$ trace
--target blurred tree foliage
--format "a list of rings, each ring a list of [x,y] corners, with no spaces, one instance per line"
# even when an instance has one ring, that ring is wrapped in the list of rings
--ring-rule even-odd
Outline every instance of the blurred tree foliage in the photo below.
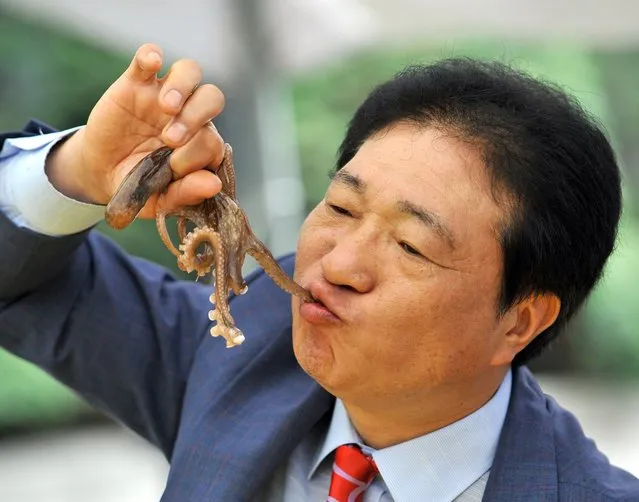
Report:
[[[451,56],[472,56],[502,60],[564,85],[591,111],[600,118],[613,137],[626,169],[627,195],[636,194],[639,187],[639,148],[634,138],[639,130],[639,50],[620,53],[592,53],[580,47],[549,43],[523,44],[473,40],[439,45],[426,44],[362,54],[331,66],[317,69],[291,79],[308,210],[322,198],[347,122],[357,106],[375,84],[391,76],[405,66]],[[0,9],[0,130],[18,130],[29,117],[36,117],[60,129],[84,123],[93,105],[113,80],[117,78],[128,63],[131,55],[113,53],[57,30],[30,24],[2,14]],[[634,207],[628,196],[627,214],[624,221],[620,249],[611,262],[608,275],[583,314],[573,324],[572,333],[543,359],[541,367],[571,368],[615,376],[639,376],[639,310],[635,307],[639,302],[639,231],[636,219],[630,217]],[[70,392],[30,365],[0,350],[0,424],[44,420],[82,413],[83,407]],[[153,222],[137,222],[133,227],[117,233],[100,224],[99,230],[108,234],[131,253],[153,260],[176,271],[174,258],[162,247]]]
[[[91,108],[110,84],[119,76],[128,58],[82,42],[54,29],[28,23],[7,15],[0,10],[0,53],[2,60],[0,67],[0,129],[7,131],[21,128],[29,117],[35,117],[58,128],[65,128],[84,123]]]
[[[595,53],[593,57],[600,72],[601,80],[605,90],[609,108],[611,125],[618,140],[616,146],[620,158],[625,165],[625,178],[627,189],[625,211],[633,215],[635,219],[639,218],[639,204],[636,203],[639,192],[639,143],[637,139],[639,124],[639,68],[639,52],[635,50],[625,50],[612,53]]]

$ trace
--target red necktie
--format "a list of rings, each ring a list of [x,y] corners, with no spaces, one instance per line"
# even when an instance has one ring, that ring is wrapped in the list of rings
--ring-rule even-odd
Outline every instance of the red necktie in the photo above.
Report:
[[[377,473],[379,472],[373,459],[365,455],[357,445],[348,444],[340,446],[336,450],[329,492],[328,502],[361,502],[363,493],[368,487]]]

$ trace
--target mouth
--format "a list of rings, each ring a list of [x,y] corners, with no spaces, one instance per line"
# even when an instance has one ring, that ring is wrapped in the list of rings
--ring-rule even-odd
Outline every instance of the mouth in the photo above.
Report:
[[[334,300],[330,297],[330,293],[327,292],[326,288],[314,285],[311,285],[308,289],[313,297],[313,301],[302,300],[299,308],[300,314],[304,319],[313,324],[335,324],[342,321],[332,306]]]

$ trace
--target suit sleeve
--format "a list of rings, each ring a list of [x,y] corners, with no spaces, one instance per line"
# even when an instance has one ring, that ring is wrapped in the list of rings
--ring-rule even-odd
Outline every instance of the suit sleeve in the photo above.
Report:
[[[182,400],[194,356],[209,327],[206,312],[211,309],[208,289],[195,283],[177,280],[161,267],[130,256],[97,231],[61,238],[46,237],[17,227],[5,217],[0,216],[0,346],[35,364],[77,392],[90,403],[157,445],[169,456],[178,426]]]
[[[193,358],[211,323],[205,314],[211,307],[208,299],[211,289],[189,281],[178,281],[163,268],[149,262],[129,256],[114,243],[94,230],[63,236],[47,236],[19,226],[0,212],[0,346],[40,367],[77,392],[89,402],[160,447],[166,455],[170,456],[177,431],[182,401]]]

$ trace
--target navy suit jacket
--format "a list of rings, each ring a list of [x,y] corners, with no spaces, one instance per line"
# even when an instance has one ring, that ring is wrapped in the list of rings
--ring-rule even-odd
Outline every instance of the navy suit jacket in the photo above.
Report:
[[[261,490],[314,425],[330,418],[334,399],[299,368],[292,351],[290,299],[260,270],[248,276],[249,293],[231,300],[232,314],[247,337],[243,345],[227,351],[222,340],[207,335],[210,286],[176,280],[159,266],[131,257],[94,230],[63,238],[46,237],[16,226],[0,213],[0,344],[10,351],[37,364],[100,409],[160,447],[171,465],[163,502],[259,501]],[[487,502],[557,501],[576,502],[620,500],[639,501],[639,480],[610,464],[583,433],[576,419],[543,393],[526,367],[513,370],[511,401],[484,496]],[[282,257],[283,269],[293,272],[294,256]],[[38,124],[33,122],[22,134],[38,133]]]

